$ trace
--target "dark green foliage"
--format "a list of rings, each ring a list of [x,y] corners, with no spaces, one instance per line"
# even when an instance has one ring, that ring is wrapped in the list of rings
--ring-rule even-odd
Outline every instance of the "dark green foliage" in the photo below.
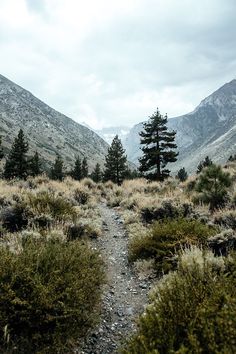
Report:
[[[2,210],[0,216],[1,226],[2,224],[3,228],[10,232],[16,232],[21,230],[27,227],[29,220],[30,213],[25,203],[21,202],[17,202],[19,203],[15,203],[15,205],[7,207],[7,208]]]
[[[236,161],[236,154],[232,155],[231,154],[228,160],[229,162],[233,162]]]
[[[74,178],[74,179],[79,181],[80,179],[81,181],[82,176],[81,161],[79,157],[79,155],[76,159],[74,167],[71,173],[72,178]]]
[[[109,181],[109,180],[119,185],[122,183],[126,176],[127,172],[127,158],[120,139],[119,139],[118,135],[116,135],[112,142],[112,143],[109,149],[108,148],[108,153],[106,157],[105,167],[104,178],[105,181]]]
[[[174,144],[176,132],[168,132],[167,123],[167,115],[163,116],[160,113],[157,108],[157,111],[150,117],[148,122],[143,124],[144,130],[140,134],[142,147],[143,155],[139,160],[140,164],[140,172],[146,174],[150,179],[159,180],[163,180],[169,176],[170,171],[166,169],[166,165],[177,160],[178,153],[174,151],[177,147],[175,143]]]
[[[205,247],[207,244],[207,238],[217,233],[216,229],[207,226],[196,220],[190,220],[182,218],[184,219],[177,219],[171,220],[167,219],[154,223],[152,229],[143,238],[135,237],[130,241],[129,248],[129,254],[130,260],[134,261],[140,258],[143,259],[154,258],[155,262],[156,270],[159,274],[171,270],[176,264],[175,254],[184,247],[188,247],[191,245],[197,245]]]
[[[141,209],[141,217],[144,223],[151,223],[154,221],[166,219],[183,218],[188,217],[192,214],[194,214],[193,207],[191,204],[185,203],[177,205],[176,205],[171,201],[163,201],[160,207],[158,207],[151,205],[147,207]]]
[[[126,179],[130,180],[142,177],[142,176],[138,170],[134,169],[129,169],[128,167],[126,174]]]
[[[87,159],[88,158],[84,157],[82,162],[81,173],[82,178],[87,178],[88,176],[88,166]]]
[[[91,175],[91,177],[93,180],[93,181],[97,183],[101,181],[102,179],[102,174],[101,170],[100,165],[101,164],[97,163],[94,170]]]
[[[28,167],[29,169],[26,153],[27,155],[28,149],[28,144],[26,140],[22,129],[21,128],[18,134],[18,135],[15,139],[13,144],[9,155],[7,160],[6,161],[4,172],[4,177],[7,179],[17,178],[24,179],[27,177],[28,173]]]
[[[78,242],[72,242],[64,243],[51,241],[47,242],[40,240],[35,241],[31,240],[25,243],[23,251],[19,254],[14,254],[5,248],[0,248],[0,328],[1,332],[0,345],[4,352],[31,353],[66,353],[83,337],[96,320],[98,304],[100,300],[101,286],[104,278],[102,262],[97,252],[85,245]]]
[[[56,159],[55,160],[54,164],[51,170],[51,178],[55,180],[59,180],[62,181],[64,175],[63,172],[63,161],[60,155],[57,155]]]
[[[155,353],[159,354],[173,353],[184,354],[207,353],[211,354],[228,353],[236,353],[236,319],[235,315],[236,311],[236,277],[232,270],[230,274],[225,275],[221,269],[214,266],[204,258],[198,263],[197,259],[189,264],[180,264],[178,272],[166,278],[164,283],[160,284],[152,298],[152,304],[147,309],[145,314],[139,319],[139,328],[138,333],[133,336],[123,353],[128,354],[138,354]],[[234,256],[234,264],[234,271],[235,269],[236,260]]]
[[[212,165],[213,163],[211,159],[207,156],[206,157],[206,158],[200,162],[197,168],[196,174],[197,172],[197,174],[201,173],[201,172],[204,168]]]
[[[0,135],[0,161],[4,156],[4,154],[2,146],[2,139]]]
[[[198,200],[209,205],[210,211],[220,207],[224,206],[228,199],[228,190],[232,183],[231,177],[230,177],[229,173],[223,171],[221,167],[214,164],[211,164],[209,167],[204,169],[200,175],[196,186],[196,190],[202,194],[197,198],[197,202]]]
[[[38,152],[36,151],[34,155],[29,161],[29,171],[30,175],[34,177],[40,174],[41,174],[42,170],[41,172],[41,163]]]
[[[183,181],[187,180],[188,176],[188,174],[184,167],[180,169],[177,174],[177,178],[182,182],[185,182]]]

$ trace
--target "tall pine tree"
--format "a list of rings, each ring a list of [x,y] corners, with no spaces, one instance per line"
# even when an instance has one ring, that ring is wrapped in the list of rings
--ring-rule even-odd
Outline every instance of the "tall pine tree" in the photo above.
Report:
[[[41,163],[38,152],[36,151],[33,157],[30,159],[29,164],[29,169],[30,173],[32,176],[36,176],[40,174],[42,172],[41,169]]]
[[[58,153],[57,155],[54,164],[51,170],[51,178],[55,180],[59,180],[62,181],[63,177],[63,161],[60,155]]]
[[[169,132],[167,126],[167,115],[163,116],[160,113],[158,109],[149,119],[147,123],[144,123],[144,130],[140,133],[143,156],[139,159],[140,165],[139,169],[141,173],[148,177],[148,178],[161,181],[168,177],[170,172],[166,167],[167,163],[176,162],[178,154],[174,151],[177,147],[175,143],[175,139],[176,131]]]
[[[88,166],[87,159],[85,156],[82,161],[81,173],[82,177],[83,178],[89,177],[88,176]]]
[[[22,129],[21,128],[18,134],[18,135],[15,139],[13,144],[9,155],[7,160],[6,161],[4,172],[4,177],[8,179],[15,178],[25,179],[27,177],[28,173],[28,163],[26,153],[27,155],[28,149],[28,143],[25,139],[25,137]]]
[[[93,180],[93,181],[97,183],[101,181],[102,179],[102,174],[101,170],[100,165],[101,164],[97,163],[94,170],[91,175],[91,177]]]
[[[76,159],[74,167],[71,173],[71,177],[78,181],[81,180],[82,176],[82,172],[81,161],[79,157],[79,155]]]
[[[112,142],[112,143],[109,149],[108,148],[108,153],[106,157],[105,167],[104,178],[105,181],[111,180],[113,182],[118,184],[119,185],[122,183],[126,176],[127,172],[127,158],[125,154],[125,150],[123,148],[121,141],[118,137],[118,135],[116,135]]]

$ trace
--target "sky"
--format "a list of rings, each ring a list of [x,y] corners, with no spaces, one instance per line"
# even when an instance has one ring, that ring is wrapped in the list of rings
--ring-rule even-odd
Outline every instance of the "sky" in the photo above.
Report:
[[[207,96],[224,84],[236,78],[236,0],[73,0],[0,0],[0,73],[31,92],[50,106],[79,122],[84,122],[95,129],[112,126],[126,125],[131,126],[147,119],[158,107],[161,113],[173,117],[190,112]]]

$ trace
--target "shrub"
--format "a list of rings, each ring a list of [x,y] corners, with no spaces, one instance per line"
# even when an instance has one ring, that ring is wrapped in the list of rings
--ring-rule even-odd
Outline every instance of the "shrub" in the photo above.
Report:
[[[204,203],[209,204],[210,210],[213,210],[221,207],[225,205],[228,199],[228,188],[232,185],[232,181],[229,173],[224,172],[221,167],[213,164],[207,168],[206,167],[200,175],[199,180],[196,186],[196,190],[201,193],[199,200]]]
[[[61,196],[57,196],[52,192],[45,191],[35,194],[29,194],[28,196],[29,204],[32,210],[33,214],[38,216],[43,214],[50,215],[56,221],[60,221],[73,219],[76,215],[75,210],[72,204]]]
[[[31,240],[25,243],[23,250],[20,254],[14,254],[5,248],[0,248],[0,327],[2,335],[0,337],[0,346],[12,352],[13,348],[17,353],[56,353],[66,352],[66,348],[72,345],[87,333],[88,328],[96,322],[96,312],[100,299],[101,285],[103,281],[103,271],[102,262],[97,252],[91,249],[86,245],[75,241],[70,243],[54,241]]]
[[[144,221],[148,223],[152,222],[155,220],[160,220],[168,218],[177,218],[186,217],[193,213],[193,208],[191,204],[185,203],[178,205],[174,205],[173,201],[169,200],[162,202],[162,203],[160,207],[156,207],[151,205],[147,207],[141,209],[141,216],[143,220]]]
[[[184,167],[182,168],[181,168],[178,172],[176,177],[182,182],[186,181],[188,177],[188,174]]]
[[[76,188],[74,192],[74,198],[78,203],[82,205],[86,204],[89,200],[90,199],[90,195],[89,192],[84,189],[78,188]]]
[[[12,232],[16,232],[21,230],[27,227],[30,215],[29,209],[27,207],[24,202],[19,202],[14,204],[14,205],[2,210],[1,213],[0,218],[3,228],[4,228],[8,231]]]
[[[219,256],[221,255],[225,256],[225,255],[229,254],[230,251],[235,250],[236,250],[236,235],[234,231],[230,229],[226,230],[225,230],[218,234],[209,238],[208,240],[208,244],[210,248],[211,248],[215,255]]]
[[[88,237],[92,239],[97,238],[99,235],[99,231],[94,228],[93,225],[94,224],[84,223],[80,222],[80,223],[67,226],[66,231],[66,235],[67,233],[68,240],[74,240],[79,239],[83,237]]]
[[[147,232],[145,236],[131,238],[129,246],[129,252],[130,260],[135,261],[133,260],[141,259],[154,258],[157,272],[159,273],[162,271],[166,272],[176,266],[176,254],[182,247],[188,247],[191,245],[200,245],[204,247],[207,245],[207,238],[217,233],[216,229],[203,224],[197,220],[179,219],[171,220],[167,219],[155,223],[149,232]]]
[[[234,210],[226,210],[222,211],[219,211],[216,215],[215,213],[214,223],[215,223],[227,228],[231,228],[234,230],[236,230],[236,211]]]
[[[140,317],[138,332],[129,341],[123,353],[127,354],[166,353],[209,353],[213,354],[222,353],[236,353],[236,343],[235,339],[236,329],[236,319],[235,315],[236,307],[236,293],[235,289],[236,281],[236,277],[224,275],[224,261],[220,258],[216,258],[210,253],[205,254],[199,250],[194,250],[184,255],[181,260],[177,272],[168,274],[158,285],[151,297],[152,303],[147,308],[144,314]]]

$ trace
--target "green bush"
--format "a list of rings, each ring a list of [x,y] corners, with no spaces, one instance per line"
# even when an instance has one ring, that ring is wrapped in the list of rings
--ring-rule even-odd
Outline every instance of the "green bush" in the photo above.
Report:
[[[196,198],[196,201],[199,201],[209,205],[210,210],[214,211],[213,210],[224,206],[228,200],[228,188],[232,185],[232,181],[229,173],[223,171],[221,167],[213,164],[208,167],[204,169],[200,175],[199,179],[196,186],[196,191],[201,194]]]
[[[54,220],[57,221],[73,220],[76,215],[74,207],[72,203],[60,196],[56,196],[54,193],[45,191],[46,192],[42,192],[35,194],[29,194],[28,197],[29,205],[34,215],[39,216],[44,214],[51,215]]]
[[[22,253],[17,254],[11,253],[7,248],[0,248],[0,347],[5,348],[5,352],[30,353],[66,353],[66,348],[70,348],[84,336],[89,328],[97,321],[97,311],[99,306],[102,282],[104,278],[102,261],[97,252],[77,241],[65,243],[57,241],[45,242],[41,240],[32,240],[25,243]]]
[[[211,354],[228,353],[236,353],[236,277],[232,275],[224,275],[224,264],[222,259],[218,258],[214,258],[212,254],[204,255],[199,251],[195,250],[193,258],[190,253],[180,264],[177,272],[168,274],[158,285],[152,296],[152,303],[147,308],[144,314],[140,317],[138,332],[129,341],[123,353],[128,354],[138,354],[155,353],[159,354],[174,353],[182,354],[187,353],[207,353]]]
[[[129,246],[129,256],[131,261],[134,261],[138,259],[154,258],[157,272],[159,273],[163,271],[166,272],[173,268],[176,264],[176,254],[180,249],[192,245],[207,246],[207,238],[217,233],[216,229],[203,224],[197,220],[191,220],[183,218],[181,219],[166,219],[162,221],[156,222],[150,230],[145,236],[131,238]]]

